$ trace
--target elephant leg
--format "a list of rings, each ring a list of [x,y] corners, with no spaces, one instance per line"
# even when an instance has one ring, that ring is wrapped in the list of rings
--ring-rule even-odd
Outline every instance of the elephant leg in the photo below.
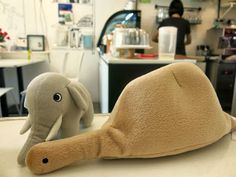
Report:
[[[61,127],[61,138],[65,138],[77,135],[78,133],[79,135],[80,129],[80,119],[81,115],[77,116],[79,117],[64,117]]]

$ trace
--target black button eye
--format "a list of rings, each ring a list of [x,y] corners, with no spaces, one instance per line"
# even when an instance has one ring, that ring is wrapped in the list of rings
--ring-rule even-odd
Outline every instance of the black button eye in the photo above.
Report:
[[[42,158],[42,162],[43,164],[47,164],[48,163],[48,159],[46,158],[44,158],[43,160]]]
[[[53,95],[53,100],[57,102],[60,102],[62,99],[62,95],[59,93],[57,93]]]

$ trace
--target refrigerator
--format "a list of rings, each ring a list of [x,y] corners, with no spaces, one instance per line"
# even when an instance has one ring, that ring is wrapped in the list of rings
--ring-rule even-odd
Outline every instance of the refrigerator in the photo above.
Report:
[[[140,28],[141,26],[141,11],[139,10],[122,10],[115,13],[108,18],[103,27],[98,39],[97,46],[98,47],[100,48],[100,52],[105,53],[106,49],[106,45],[104,44],[103,43],[103,37],[106,35],[111,33],[115,28],[117,24],[121,24],[126,26],[128,28]]]

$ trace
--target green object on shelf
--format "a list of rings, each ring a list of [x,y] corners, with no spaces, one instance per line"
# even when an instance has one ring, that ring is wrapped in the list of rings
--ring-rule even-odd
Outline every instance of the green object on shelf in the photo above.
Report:
[[[151,0],[139,0],[140,3],[151,3]]]
[[[30,60],[31,58],[32,51],[29,49],[27,55],[27,59]]]

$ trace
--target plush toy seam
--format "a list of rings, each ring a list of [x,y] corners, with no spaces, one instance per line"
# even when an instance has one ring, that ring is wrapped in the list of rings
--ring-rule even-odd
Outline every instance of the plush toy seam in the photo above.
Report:
[[[180,154],[186,152],[195,150],[201,148],[206,147],[204,146],[211,145],[213,143],[217,142],[219,140],[224,136],[226,135],[223,135],[215,139],[204,143],[198,144],[193,145],[184,147],[182,148],[178,148],[171,151],[162,152],[158,153],[151,154],[137,155],[130,155],[122,157],[103,157],[104,159],[115,158],[155,158],[163,156],[168,156],[168,154],[171,155]],[[183,151],[181,150],[185,150],[183,149],[188,149],[190,150]],[[181,151],[183,152],[180,153],[178,152]],[[177,153],[174,152],[178,151],[177,152]]]

